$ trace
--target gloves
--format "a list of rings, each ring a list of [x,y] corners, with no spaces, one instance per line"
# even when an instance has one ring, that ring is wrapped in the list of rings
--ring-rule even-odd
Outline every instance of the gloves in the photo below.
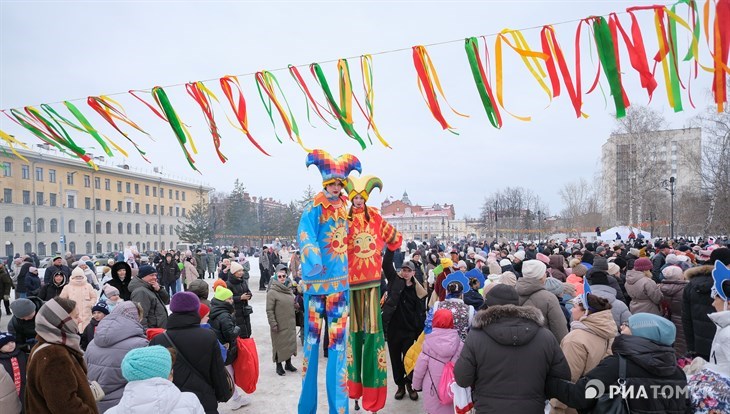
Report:
[[[89,384],[91,390],[95,400],[97,402],[103,399],[105,395],[105,393],[102,388],[97,381],[91,381]]]

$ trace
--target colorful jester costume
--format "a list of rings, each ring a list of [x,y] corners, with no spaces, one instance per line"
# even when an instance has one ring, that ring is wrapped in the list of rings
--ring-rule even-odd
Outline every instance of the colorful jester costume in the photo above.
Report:
[[[387,397],[387,362],[380,307],[380,293],[382,258],[381,253],[385,244],[392,250],[399,248],[402,241],[401,235],[394,227],[384,220],[377,209],[365,205],[359,208],[353,205],[348,216],[348,259],[351,309],[350,332],[347,351],[349,397],[353,399],[362,398],[362,406],[366,411],[377,412],[383,408]],[[351,201],[358,195],[367,200],[371,191],[375,188],[383,189],[381,180],[371,175],[358,178],[349,177],[344,188]]]
[[[317,384],[319,345],[323,316],[327,316],[329,343],[326,382],[329,410],[331,414],[347,413],[349,408],[347,392],[346,345],[346,330],[348,315],[348,301],[347,220],[346,197],[329,195],[326,191],[321,191],[304,207],[298,231],[298,240],[301,252],[302,284],[304,299],[305,339],[303,349],[303,385],[298,406],[299,414],[315,414],[317,410]],[[334,160],[326,151],[315,150],[307,155],[306,166],[316,165],[322,174],[324,187],[338,180],[343,182],[352,170],[361,171],[359,159],[347,153]]]

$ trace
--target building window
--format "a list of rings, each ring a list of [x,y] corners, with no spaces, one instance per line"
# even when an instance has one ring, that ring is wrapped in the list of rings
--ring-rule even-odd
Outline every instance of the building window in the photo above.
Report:
[[[117,192],[121,193],[122,191],[122,183],[121,181],[117,181]]]
[[[160,233],[161,235],[165,235],[165,227],[166,226],[162,225],[160,227]]]
[[[175,230],[174,231],[174,227],[171,223],[171,225],[169,225],[169,229],[170,235],[173,235]]]
[[[160,198],[164,198],[164,190],[161,186],[159,189]]]
[[[101,234],[102,232],[102,225],[101,221],[97,221],[95,225],[96,229],[95,229],[97,234]]]
[[[107,211],[111,211],[111,200],[107,200],[109,199],[105,200],[105,210]]]
[[[97,198],[95,200],[95,210],[100,211],[101,209],[101,199]]]
[[[164,206],[160,206],[160,215],[163,215],[164,217],[165,212],[165,208]]]
[[[123,210],[122,205],[122,201],[117,201],[117,207],[116,211],[118,212],[122,212]]]
[[[91,234],[92,232],[92,225],[91,221],[87,220],[86,222],[85,220],[85,227],[84,225],[85,233],[87,234]]]
[[[185,201],[186,199],[186,195],[185,191],[182,191],[182,201]]]
[[[50,220],[50,233],[57,233],[58,231],[58,222],[56,218]],[[55,253],[55,250],[54,251]]]
[[[153,205],[153,215],[157,215],[157,211],[158,207],[157,205]]]
[[[43,181],[43,168],[41,167],[36,167],[35,171],[36,175],[36,181]]]
[[[178,200],[179,200],[179,190],[175,190],[175,199]]]
[[[175,213],[176,217],[179,217],[180,215],[180,207],[176,206],[175,209]]]
[[[3,202],[7,204],[11,204],[12,202],[12,189],[6,188],[5,187],[3,194]]]
[[[94,177],[94,188],[96,189],[100,189],[101,185],[101,181],[100,177]]]
[[[86,242],[85,247],[86,245],[86,249],[85,253],[91,253],[92,245],[92,243],[90,242]]]
[[[154,187],[152,188],[153,192],[153,196],[156,197],[157,197],[157,187]]]
[[[149,189],[149,185],[145,185],[145,196],[149,196],[150,195],[149,192],[150,194]]]
[[[139,184],[135,183],[134,186],[134,193],[138,195],[139,193]]]
[[[111,252],[112,250],[112,244],[111,242],[107,242],[106,248],[107,252]]]
[[[32,222],[30,218],[29,217],[25,217],[23,221],[23,232],[24,232],[28,233],[32,231]]]
[[[57,205],[57,194],[55,193],[50,193],[49,196],[49,205],[52,207],[56,207]]]
[[[43,218],[38,218],[40,219],[37,219],[36,227],[36,231],[39,233],[45,232],[45,223]]]
[[[76,246],[75,242],[70,242],[69,245],[69,250],[72,254],[76,254]]]
[[[182,209],[182,216],[185,217],[186,211],[184,207]]]
[[[67,207],[70,208],[75,208],[75,196],[70,194],[68,196],[67,194],[68,200]]]
[[[140,229],[141,227],[139,223],[136,223],[135,226],[135,234],[140,234]]]
[[[111,190],[110,179],[105,179],[105,190],[109,191]]]
[[[49,181],[52,183],[56,183],[56,170],[52,169],[49,169],[48,173],[49,175]]]
[[[41,242],[39,242],[38,245],[38,255],[41,256],[46,256],[47,254],[46,247],[45,243]]]
[[[171,206],[169,206],[169,214],[167,215],[172,216],[173,214],[173,207]]]
[[[127,213],[131,213],[132,211],[132,203],[131,201],[127,201],[126,204],[126,211]]]
[[[135,203],[135,213],[138,214],[139,214],[140,210],[140,205],[139,203]]]
[[[24,190],[22,194],[23,204],[28,205],[30,204],[30,191]]]
[[[37,192],[36,195],[36,205],[41,206],[45,205],[44,204],[44,193],[42,192]]]
[[[132,225],[131,223],[127,223],[127,234],[132,234]]]
[[[32,251],[32,246],[30,242],[26,242],[24,245],[24,250],[25,254],[30,254]]]
[[[145,232],[148,236],[150,233],[150,224],[148,223],[147,222],[145,228]]]
[[[89,188],[91,187],[91,177],[88,175],[84,175],[84,187]]]
[[[3,162],[2,166],[4,171],[3,174],[4,177],[11,177],[12,175],[12,165],[8,162]]]
[[[74,183],[74,174],[67,173],[66,175],[67,177],[67,184],[69,185],[73,185]]]
[[[123,234],[123,228],[124,230],[123,223],[119,222],[118,225],[118,234]]]
[[[106,233],[109,234],[113,233],[112,232],[112,223],[109,221],[108,220],[105,224]]]
[[[168,197],[171,201],[173,197],[173,190],[171,189],[169,189],[169,197]]]
[[[58,244],[56,242],[52,242],[51,247],[51,252],[52,254],[56,254],[58,251]]]
[[[85,197],[85,209],[90,210],[91,208],[91,198],[89,197]]]
[[[22,178],[25,179],[30,179],[29,165],[22,165]]]
[[[153,234],[156,235],[157,235],[158,231],[158,227],[157,224],[154,224],[153,227]]]
[[[128,194],[131,193],[131,184],[130,182],[126,182],[126,191]]]
[[[145,214],[149,215],[150,213],[150,206],[149,204],[145,204]]]
[[[102,253],[102,244],[101,242],[97,242],[96,247],[96,252],[97,254]]]
[[[70,233],[74,233],[76,232],[75,225],[75,220],[69,220],[68,225],[68,232]]]
[[[7,216],[4,220],[4,228],[5,232],[13,232],[13,219],[11,216]]]

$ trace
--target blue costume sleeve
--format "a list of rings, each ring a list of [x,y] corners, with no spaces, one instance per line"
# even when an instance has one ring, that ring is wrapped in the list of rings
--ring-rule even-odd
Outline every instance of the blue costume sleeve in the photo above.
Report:
[[[318,237],[320,224],[321,206],[314,207],[311,200],[304,208],[301,218],[298,230],[298,238],[301,254],[302,275],[309,277],[317,275],[322,272],[322,260],[320,248],[318,244]]]

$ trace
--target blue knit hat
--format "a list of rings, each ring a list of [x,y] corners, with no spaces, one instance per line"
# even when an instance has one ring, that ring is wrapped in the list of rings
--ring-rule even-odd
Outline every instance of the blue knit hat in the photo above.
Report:
[[[96,312],[96,311],[104,313],[105,315],[109,315],[109,309],[107,303],[103,301],[100,301],[92,307],[92,312]]]
[[[637,313],[628,318],[628,322],[632,335],[645,338],[666,346],[673,346],[676,336],[676,327],[672,322],[662,316],[646,313]]]
[[[159,345],[151,346],[133,349],[127,353],[122,362],[121,367],[123,377],[128,381],[135,381],[144,380],[157,377],[167,379],[172,369],[172,362],[170,353],[167,349]]]
[[[0,347],[4,347],[7,343],[16,341],[16,339],[12,333],[8,332],[0,332]]]

